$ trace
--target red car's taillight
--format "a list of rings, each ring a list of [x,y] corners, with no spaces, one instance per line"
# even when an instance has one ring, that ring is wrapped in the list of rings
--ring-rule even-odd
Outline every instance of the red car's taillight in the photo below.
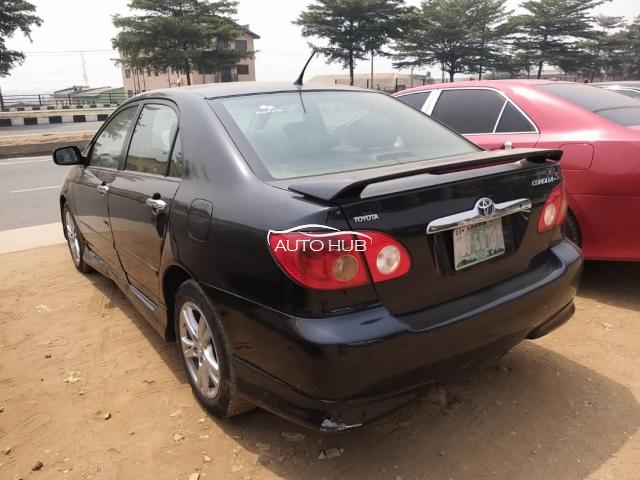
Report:
[[[564,182],[554,188],[549,195],[541,211],[541,212],[538,224],[538,232],[543,233],[563,224],[565,222],[567,215],[568,204],[566,186]]]
[[[365,285],[371,282],[380,282],[399,277],[407,273],[411,264],[409,254],[402,244],[387,234],[371,231],[361,231],[366,237],[347,233],[329,236],[309,236],[299,232],[272,234],[269,238],[269,246],[274,258],[284,271],[295,281],[308,288],[324,290],[343,289]]]

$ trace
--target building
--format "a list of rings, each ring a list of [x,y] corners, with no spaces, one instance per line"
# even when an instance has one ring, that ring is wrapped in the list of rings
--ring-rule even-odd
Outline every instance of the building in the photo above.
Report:
[[[364,88],[370,88],[387,92],[394,92],[415,86],[425,85],[433,82],[430,76],[426,75],[409,74],[397,72],[389,73],[374,73],[372,83],[370,73],[360,73],[354,74],[354,86]],[[324,74],[315,76],[304,83],[320,85],[349,85],[351,77],[347,74]]]
[[[151,69],[138,69],[122,64],[121,68],[124,88],[125,93],[129,96],[150,90],[183,86],[187,85],[187,75],[170,70],[158,71]],[[192,85],[211,83],[241,81],[254,81],[256,77],[254,58],[249,57],[240,61],[233,70],[228,68],[216,73],[206,73],[193,70],[190,75]],[[224,42],[219,48],[255,53],[254,41],[261,37],[247,29],[242,38],[232,42]]]
[[[73,86],[68,88],[63,89],[53,92],[52,97],[56,104],[63,105],[95,105],[100,106],[108,104],[118,104],[123,102],[125,98],[124,91],[122,87],[113,88],[109,86],[95,88],[91,88],[87,86]]]

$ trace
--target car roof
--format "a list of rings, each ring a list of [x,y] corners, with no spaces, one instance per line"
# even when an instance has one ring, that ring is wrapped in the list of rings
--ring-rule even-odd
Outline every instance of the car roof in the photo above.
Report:
[[[140,99],[147,98],[153,96],[161,96],[170,98],[177,95],[192,94],[208,99],[232,96],[266,93],[309,91],[327,90],[336,91],[372,91],[360,88],[340,85],[311,85],[297,86],[290,82],[244,81],[240,82],[212,83],[154,90],[137,95],[133,98]]]
[[[525,79],[505,79],[503,80],[462,81],[444,83],[438,83],[415,87],[404,90],[397,93],[401,94],[441,88],[467,88],[471,87],[482,88],[496,88],[505,87],[528,86],[541,84],[558,83],[571,83],[569,82],[560,82],[549,80]]]

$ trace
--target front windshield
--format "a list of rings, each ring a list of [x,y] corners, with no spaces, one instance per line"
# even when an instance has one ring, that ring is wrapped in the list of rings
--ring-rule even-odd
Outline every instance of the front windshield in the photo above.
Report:
[[[411,162],[479,151],[476,147],[462,137],[423,114],[399,101],[380,93],[345,91],[308,91],[240,96],[214,101],[222,107],[253,150],[257,158],[272,178],[281,179],[350,171]]]

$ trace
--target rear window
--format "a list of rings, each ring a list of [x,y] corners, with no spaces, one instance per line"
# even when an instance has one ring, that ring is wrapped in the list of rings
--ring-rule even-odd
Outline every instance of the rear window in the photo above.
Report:
[[[421,110],[432,91],[425,91],[427,92],[422,92],[410,94],[402,95],[395,98],[419,110]]]
[[[241,96],[211,101],[221,108],[220,112],[232,136],[249,162],[257,162],[272,178],[281,179],[350,171],[411,162],[474,152],[480,149],[455,133],[414,109],[383,94],[366,92],[313,91],[301,93],[294,92]]]
[[[509,101],[505,106],[495,131],[497,133],[533,132],[536,131],[534,127]]]
[[[610,90],[634,99],[640,99],[640,91],[624,89],[612,89]]]
[[[550,93],[593,112],[604,118],[624,126],[640,125],[640,101],[631,98],[620,94],[613,91],[582,84],[560,83],[548,84],[538,85],[538,87]]]

